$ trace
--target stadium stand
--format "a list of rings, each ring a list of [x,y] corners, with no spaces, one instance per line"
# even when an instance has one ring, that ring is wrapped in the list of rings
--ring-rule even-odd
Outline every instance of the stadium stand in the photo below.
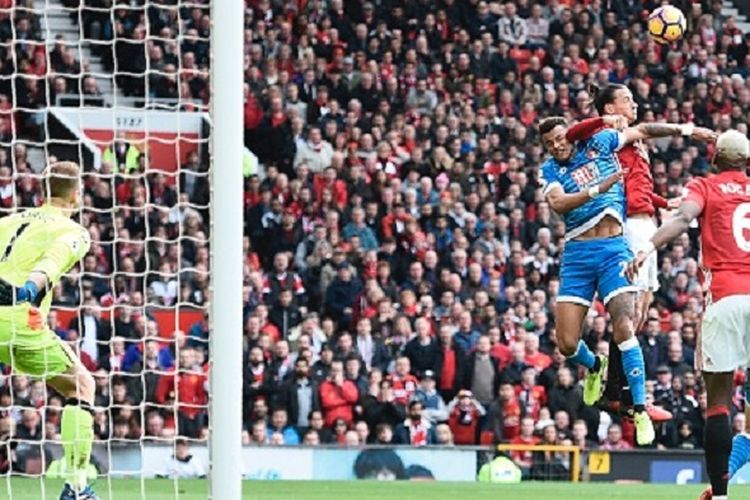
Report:
[[[245,140],[261,167],[247,172],[245,183],[245,329],[244,426],[245,444],[396,443],[413,445],[515,443],[575,444],[583,448],[623,449],[633,445],[632,425],[581,404],[580,373],[570,368],[555,346],[554,311],[563,227],[536,187],[537,169],[544,155],[534,126],[541,117],[560,114],[575,121],[593,115],[587,84],[625,83],[633,89],[642,121],[665,120],[746,132],[750,107],[750,37],[721,12],[721,2],[698,1],[682,8],[689,18],[689,35],[675,46],[659,46],[644,35],[645,16],[659,1],[431,1],[247,0],[245,40]],[[114,186],[97,174],[86,183],[87,204],[98,208],[131,207],[114,213],[105,211],[85,221],[101,241],[83,263],[83,287],[64,285],[54,291],[58,306],[84,304],[84,325],[50,318],[61,337],[74,344],[98,378],[99,437],[205,437],[207,429],[205,377],[163,371],[206,366],[208,326],[200,315],[186,332],[161,331],[155,316],[132,315],[128,306],[186,304],[204,305],[208,299],[208,211],[177,206],[180,199],[203,208],[209,200],[205,161],[196,155],[182,167],[181,193],[157,174],[144,175],[145,155],[129,156],[126,141],[112,153],[103,173],[114,175]],[[76,51],[39,30],[38,18],[20,8],[0,18],[0,133],[5,143],[14,133],[33,142],[45,139],[37,111],[52,96],[90,97],[200,111],[208,104],[208,0],[115,2],[113,16],[102,14],[110,0],[63,0],[67,7],[83,9],[79,22],[87,50]],[[640,338],[645,354],[650,396],[676,416],[658,427],[659,448],[700,448],[706,395],[692,367],[702,297],[695,235],[691,233],[660,255],[660,289]],[[689,178],[708,173],[711,150],[678,138],[649,144],[657,193],[676,198]],[[8,184],[14,183],[22,207],[41,203],[41,190],[24,145],[0,150],[0,204],[9,209]],[[40,422],[1,409],[11,388],[0,388],[0,428],[7,437],[41,436]],[[612,331],[600,303],[586,320],[584,339],[595,351],[604,352]],[[14,376],[12,393],[39,407],[39,384]],[[149,234],[175,236],[181,224],[192,244],[139,243]],[[114,322],[100,321],[96,305],[119,305]],[[153,273],[105,281],[117,269],[143,274],[146,258]],[[171,208],[166,218],[139,209],[147,202]],[[101,83],[86,73],[93,63],[112,76]],[[175,279],[164,279],[186,266],[200,271]],[[128,242],[111,238],[114,227],[127,230]],[[143,419],[132,409],[142,403],[150,406]],[[176,401],[183,405],[174,420],[168,408]],[[518,455],[518,463],[530,468],[533,456]],[[83,330],[99,342],[80,343]],[[173,335],[171,345],[153,340]]]

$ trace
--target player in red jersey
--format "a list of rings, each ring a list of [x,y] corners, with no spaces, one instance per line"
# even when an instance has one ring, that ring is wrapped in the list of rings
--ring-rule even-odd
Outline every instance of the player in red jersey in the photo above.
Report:
[[[729,418],[729,408],[733,394],[733,379],[736,368],[750,366],[750,180],[747,176],[746,171],[750,156],[750,143],[745,135],[735,130],[729,130],[718,137],[714,162],[720,173],[711,177],[694,179],[686,185],[687,192],[675,216],[668,220],[644,246],[637,251],[635,259],[628,268],[628,273],[632,278],[653,252],[685,233],[693,219],[698,219],[700,228],[701,258],[707,290],[696,363],[703,372],[707,393],[706,422],[704,440],[707,472],[712,486],[702,494],[701,499],[726,499],[729,476],[750,459],[750,444],[747,431],[737,436],[733,444]],[[746,397],[750,396],[747,384]]]
[[[648,153],[642,141],[623,146],[616,154],[622,169],[627,203],[627,219],[625,225],[625,235],[631,248],[635,248],[650,238],[655,233],[657,228],[654,218],[657,208],[678,208],[679,199],[667,200],[654,192],[654,183],[649,163]],[[571,141],[585,140],[606,126],[601,117],[607,115],[619,115],[625,117],[629,126],[636,121],[637,105],[629,88],[620,84],[610,84],[603,88],[592,85],[589,89],[599,117],[581,121],[570,128],[566,136]],[[610,340],[610,359],[604,397],[600,404],[604,409],[625,415],[632,411],[632,399],[622,367],[620,351],[615,342]],[[652,255],[634,281],[639,290],[637,298],[635,320],[635,331],[640,333],[655,292],[659,288],[657,255]],[[648,411],[653,421],[671,420],[671,413],[659,407],[649,406]]]

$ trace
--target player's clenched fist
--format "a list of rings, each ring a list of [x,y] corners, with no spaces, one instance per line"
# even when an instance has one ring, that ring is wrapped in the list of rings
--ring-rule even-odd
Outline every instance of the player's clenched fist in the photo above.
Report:
[[[702,142],[711,143],[716,142],[718,135],[716,132],[710,129],[702,127],[695,127],[691,135],[691,138]]]

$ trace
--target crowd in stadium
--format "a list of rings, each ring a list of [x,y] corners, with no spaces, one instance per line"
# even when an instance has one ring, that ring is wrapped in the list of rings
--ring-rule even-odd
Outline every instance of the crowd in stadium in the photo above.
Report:
[[[674,46],[660,46],[644,35],[645,15],[660,2],[607,0],[383,2],[330,0],[289,1],[247,0],[245,40],[245,142],[263,166],[263,175],[247,175],[245,194],[245,244],[243,413],[246,444],[295,445],[389,443],[417,446],[510,443],[574,444],[585,448],[624,449],[634,446],[632,424],[582,404],[579,371],[572,369],[556,348],[554,312],[564,228],[537,188],[537,170],[544,156],[535,125],[541,117],[560,114],[574,121],[594,115],[586,86],[614,82],[629,84],[639,106],[639,120],[689,122],[719,130],[733,127],[746,132],[750,106],[750,38],[720,13],[722,1],[684,2],[690,34]],[[80,319],[56,326],[60,336],[76,345],[98,380],[97,435],[103,439],[206,437],[208,317],[179,332],[163,332],[141,306],[208,305],[208,228],[206,168],[198,154],[190,157],[176,186],[143,158],[126,170],[126,145],[113,150],[101,173],[142,172],[140,177],[90,175],[87,182],[85,220],[96,243],[79,274],[54,292],[58,305],[84,304]],[[690,233],[660,254],[660,289],[639,339],[644,351],[650,400],[674,413],[674,420],[657,426],[659,448],[701,448],[706,394],[692,367],[702,299],[695,234]],[[98,40],[131,40],[111,55],[110,67],[135,73],[159,67],[148,79],[125,75],[118,83],[126,94],[156,97],[206,97],[208,16],[206,9],[170,9],[167,1],[117,10],[113,21],[83,15],[86,35]],[[686,180],[709,172],[710,150],[676,137],[648,144],[658,194],[679,197]],[[44,426],[36,411],[9,411],[9,386],[0,390],[0,435],[32,440],[56,435],[54,401],[50,399]],[[612,327],[599,302],[587,317],[583,339],[598,353],[607,352]],[[12,394],[16,405],[40,408],[46,398],[41,383],[15,376]],[[25,149],[0,152],[4,207],[13,203],[9,167],[24,165]],[[14,186],[22,206],[40,203],[40,187],[25,177]],[[30,58],[27,73],[41,75],[38,64],[55,64],[55,52]],[[8,113],[13,93],[0,85],[0,107]],[[533,454],[516,453],[513,458],[527,469],[534,466]],[[744,429],[738,390],[735,427]],[[119,305],[111,319],[105,319],[98,308]],[[18,103],[34,93],[16,88]],[[18,85],[39,80],[20,76]]]

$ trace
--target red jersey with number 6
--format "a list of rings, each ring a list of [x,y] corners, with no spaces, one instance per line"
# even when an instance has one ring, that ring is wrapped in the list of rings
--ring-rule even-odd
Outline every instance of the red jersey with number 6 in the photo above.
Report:
[[[705,285],[708,290],[707,301],[714,302],[731,295],[750,295],[750,180],[744,172],[734,171],[725,171],[711,177],[694,179],[687,184],[685,201],[692,201],[700,206],[701,212],[699,216],[702,262],[706,279]]]

